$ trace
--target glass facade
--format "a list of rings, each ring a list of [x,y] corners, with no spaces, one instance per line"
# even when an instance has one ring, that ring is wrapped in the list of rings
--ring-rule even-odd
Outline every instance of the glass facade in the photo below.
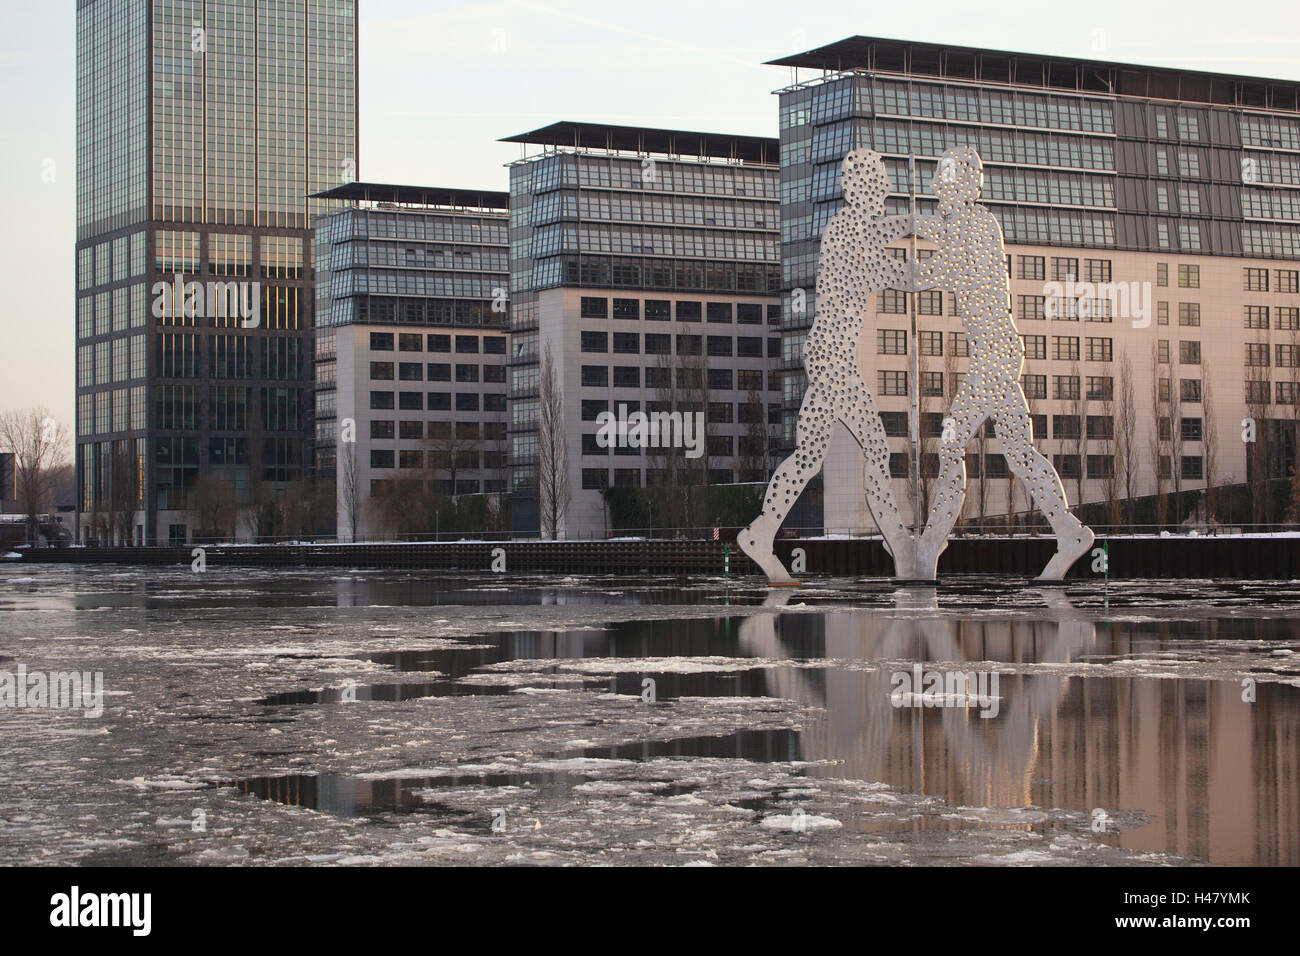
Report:
[[[111,460],[131,443],[141,477],[137,487],[144,521],[136,536],[153,543],[164,526],[186,524],[185,516],[158,514],[191,510],[197,475],[213,473],[228,478],[245,497],[258,485],[277,495],[308,473],[311,398],[309,264],[312,217],[334,205],[308,196],[356,178],[356,9],[353,0],[85,0],[78,4],[78,247],[77,254],[78,458],[82,511],[92,516],[111,507],[113,477],[127,474]],[[242,393],[252,413],[236,417],[227,414],[230,394]]]

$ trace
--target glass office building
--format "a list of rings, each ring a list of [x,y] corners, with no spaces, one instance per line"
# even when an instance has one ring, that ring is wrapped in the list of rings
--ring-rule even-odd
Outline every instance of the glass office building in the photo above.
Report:
[[[315,462],[318,473],[336,476],[338,530],[341,540],[388,534],[434,532],[435,527],[392,527],[398,508],[384,504],[395,483],[417,483],[437,496],[503,495],[506,485],[508,257],[508,193],[501,192],[354,183],[319,194],[318,199],[346,202],[349,207],[319,218],[316,229]],[[484,510],[499,513],[499,499]]]
[[[884,154],[892,186],[886,213],[906,213],[910,202],[909,162],[915,163],[919,213],[935,211],[931,182],[942,150],[965,143],[977,149],[986,165],[983,201],[1004,227],[1013,312],[1027,349],[1023,381],[1040,448],[1057,466],[1072,502],[1111,500],[1117,475],[1132,474],[1131,494],[1142,495],[1289,474],[1295,458],[1300,298],[1300,212],[1294,189],[1300,182],[1300,85],[1290,82],[855,36],[772,63],[790,69],[792,82],[778,92],[781,157],[784,393],[782,439],[788,449],[803,391],[802,348],[816,310],[815,283],[820,235],[842,201],[838,168],[847,150],[866,146]],[[908,410],[913,389],[919,391],[922,493],[937,471],[942,418],[967,367],[966,346],[951,296],[937,291],[915,296],[890,291],[876,295],[867,324],[864,365],[891,438],[897,499],[911,495]],[[969,518],[1025,510],[991,432],[968,448]],[[825,530],[863,531],[874,527],[862,500],[856,450],[839,441],[827,464]],[[1253,445],[1240,441],[1241,421],[1256,418],[1263,438]],[[1122,438],[1126,410],[1139,419],[1134,436]],[[917,349],[919,381],[911,381],[911,349]],[[915,305],[920,333],[911,341],[910,312]]]
[[[183,543],[201,530],[193,496],[200,475],[218,475],[232,484],[241,500],[280,495],[307,474],[311,428],[310,275],[312,217],[331,205],[308,194],[357,178],[356,7],[354,0],[79,0],[77,7],[77,449],[79,525],[83,538]],[[130,527],[104,517],[133,511]]]
[[[778,381],[772,370],[778,345],[779,300],[777,142],[768,138],[576,123],[560,123],[504,140],[524,144],[525,157],[510,166],[511,412],[509,428],[514,530],[525,535],[539,532],[537,468],[541,365],[550,344],[564,406],[561,430],[566,443],[572,501],[559,535],[598,536],[607,529],[601,494],[608,487],[654,487],[670,481],[664,461],[644,447],[600,445],[597,420],[600,413],[689,411],[704,414],[707,439],[700,479],[711,485],[767,479],[758,448],[747,447],[777,408]]]

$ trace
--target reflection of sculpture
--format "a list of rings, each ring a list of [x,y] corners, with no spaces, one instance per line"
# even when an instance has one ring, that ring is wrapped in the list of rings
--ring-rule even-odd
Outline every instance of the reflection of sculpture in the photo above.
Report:
[[[911,231],[910,217],[884,217],[884,202],[889,183],[881,155],[871,150],[853,150],[844,158],[841,181],[847,205],[830,220],[822,239],[816,316],[804,348],[808,384],[798,417],[795,452],[776,468],[766,491],[762,513],[738,535],[738,545],[775,584],[793,583],[771,548],[775,534],[803,490],[823,464],[836,420],[845,424],[861,447],[864,455],[864,481],[868,504],[895,563],[896,575],[910,578],[914,541],[905,528],[890,489],[889,452],[883,425],[859,366],[858,347],[870,295],[883,289],[905,287],[910,279],[901,263],[890,256],[885,245]]]
[[[964,145],[944,152],[934,182],[940,217],[916,217],[916,235],[936,242],[940,248],[932,258],[917,262],[918,288],[942,287],[953,290],[969,345],[970,364],[950,409],[951,429],[946,428],[940,451],[942,469],[933,507],[916,551],[918,576],[931,581],[935,577],[938,559],[962,510],[966,490],[965,449],[976,430],[991,418],[997,425],[996,435],[1011,471],[1024,483],[1033,502],[1040,508],[1056,534],[1059,548],[1040,576],[1041,580],[1061,580],[1075,560],[1090,549],[1095,535],[1070,513],[1062,484],[1053,466],[1034,448],[1030,413],[1020,382],[1025,350],[1009,310],[1009,287],[1002,231],[994,215],[977,202],[983,183],[982,162],[974,149]]]
[[[847,204],[829,223],[822,240],[818,279],[817,315],[804,348],[809,384],[797,419],[797,450],[775,470],[767,489],[762,513],[737,536],[740,548],[760,566],[772,584],[794,584],[772,551],[774,536],[805,486],[822,466],[836,420],[845,423],[863,449],[866,499],[901,579],[934,580],[939,559],[963,506],[966,481],[964,450],[977,428],[992,418],[1010,470],[1020,479],[1055,531],[1059,548],[1039,578],[1059,581],[1095,538],[1071,513],[1056,469],[1033,447],[1031,417],[1020,383],[1024,351],[1009,308],[1009,289],[1001,227],[991,213],[977,203],[983,180],[981,159],[971,147],[957,147],[944,153],[934,182],[940,217],[883,216],[888,179],[880,153],[854,149],[844,160],[841,179]],[[912,289],[936,287],[952,289],[969,343],[970,367],[958,390],[941,447],[942,470],[936,499],[919,542],[906,531],[890,488],[888,446],[881,421],[858,364],[858,342],[871,294],[887,288]],[[909,275],[884,247],[911,230],[940,246],[933,258],[913,264]]]

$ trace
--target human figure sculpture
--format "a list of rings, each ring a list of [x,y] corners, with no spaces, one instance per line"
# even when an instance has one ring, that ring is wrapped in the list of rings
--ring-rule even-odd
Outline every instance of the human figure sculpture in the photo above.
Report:
[[[798,417],[795,452],[776,468],[766,490],[762,513],[738,534],[738,547],[763,570],[772,585],[795,584],[773,551],[774,536],[809,481],[822,467],[836,422],[843,422],[863,450],[864,484],[868,505],[894,561],[896,577],[913,578],[914,539],[904,525],[891,491],[888,443],[881,418],[859,367],[858,348],[871,295],[888,288],[907,289],[912,279],[907,266],[887,253],[887,244],[911,232],[911,216],[884,216],[884,203],[890,185],[881,154],[869,149],[849,151],[842,165],[841,183],[846,204],[829,222],[822,238],[817,285],[817,313],[804,348],[808,384]]]
[[[1070,513],[1061,479],[1049,461],[1034,447],[1030,411],[1020,381],[1024,358],[1024,347],[1012,317],[1002,229],[994,215],[977,202],[983,186],[982,160],[971,146],[949,148],[940,159],[934,181],[939,216],[915,216],[916,236],[936,242],[938,249],[931,258],[914,262],[915,289],[952,289],[969,344],[969,368],[955,396],[940,446],[941,471],[928,522],[916,547],[916,578],[934,580],[938,561],[962,509],[966,488],[965,450],[975,431],[991,418],[996,424],[996,436],[1012,473],[1023,482],[1031,498],[1048,519],[1059,545],[1038,580],[1061,580],[1077,558],[1086,553],[1094,542],[1094,533]]]

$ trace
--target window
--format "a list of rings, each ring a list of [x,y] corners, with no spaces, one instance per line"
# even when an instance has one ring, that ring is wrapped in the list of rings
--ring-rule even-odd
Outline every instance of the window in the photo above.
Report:
[[[1180,185],[1178,189],[1180,210],[1183,214],[1199,214],[1201,210],[1199,189],[1193,185]]]
[[[731,323],[733,320],[733,307],[731,303],[725,302],[709,302],[706,309],[707,315],[707,321],[711,323]]]
[[[1047,399],[1047,380],[1046,375],[1029,374],[1022,376],[1021,384],[1027,399]]]
[[[1045,320],[1045,296],[1039,295],[1017,295],[1017,313],[1019,320]]]
[[[1200,278],[1199,265],[1194,265],[1180,264],[1178,268],[1178,284],[1180,288],[1200,288]]]
[[[380,469],[395,468],[395,454],[393,450],[370,449],[370,464],[371,468]]]
[[[1184,402],[1192,402],[1199,403],[1201,400],[1202,384],[1200,379],[1180,379],[1180,399]]]
[[[422,467],[423,461],[423,456],[421,451],[417,450],[401,450],[399,453],[399,468],[406,469],[417,469]]]
[[[428,381],[450,381],[451,375],[451,365],[448,363],[427,363],[426,370]]]
[[[1167,339],[1160,339],[1157,343],[1157,360],[1159,364],[1170,364],[1170,341]]]
[[[451,337],[447,334],[430,334],[426,336],[427,351],[432,352],[439,352],[446,353],[451,351]]]
[[[1098,259],[1085,259],[1085,277],[1088,282],[1098,283],[1111,281],[1112,271],[1112,260]]]
[[[400,381],[422,381],[424,368],[422,363],[417,362],[413,363],[404,362],[399,364],[398,369],[398,376]]]
[[[907,437],[909,433],[908,412],[884,411],[879,413],[887,437]]]
[[[640,354],[640,333],[615,332],[613,336],[613,351],[617,354]]]
[[[645,306],[645,316],[646,320],[657,321],[668,321],[671,317],[671,304],[669,300],[659,300],[647,299],[644,304]]]
[[[581,385],[586,386],[603,387],[608,385],[608,367],[604,366],[583,365],[580,372],[581,378]]]
[[[1080,343],[1078,337],[1066,336],[1053,336],[1053,359],[1059,361],[1077,361],[1080,357]]]
[[[1244,306],[1245,327],[1249,329],[1269,329],[1269,306]]]
[[[1179,325],[1186,327],[1199,327],[1201,323],[1200,303],[1189,303],[1179,302]]]
[[[1088,337],[1086,340],[1087,356],[1088,361],[1108,362],[1112,361],[1113,351],[1113,342],[1111,338]]]
[[[1047,339],[1046,335],[1023,335],[1022,340],[1025,351],[1025,358],[1032,360],[1045,360],[1047,357]]]
[[[1105,401],[1111,401],[1114,395],[1113,378],[1109,376],[1089,376],[1086,380],[1086,396],[1088,400]]]
[[[1292,368],[1297,366],[1298,353],[1300,353],[1300,347],[1295,344],[1278,344],[1275,348],[1275,365],[1280,368]]]
[[[1032,436],[1035,440],[1044,439],[1048,437],[1047,414],[1030,414]]]
[[[1078,259],[1066,257],[1052,257],[1052,280],[1060,282],[1072,282],[1078,278]]]
[[[477,383],[479,379],[479,366],[474,364],[457,364],[455,367],[455,380],[459,383]]]
[[[615,298],[613,301],[613,317],[617,319],[638,319],[640,315],[640,303],[638,299],[624,298]]]
[[[1198,341],[1184,341],[1179,342],[1179,357],[1180,364],[1187,365],[1197,365],[1201,364],[1201,343]]]
[[[1300,327],[1300,308],[1292,307],[1274,307],[1275,319],[1275,328],[1282,330],[1297,331]]]
[[[879,370],[879,394],[889,396],[908,396],[907,371]]]
[[[370,439],[392,439],[394,436],[394,421],[390,420],[372,420],[370,423]]]
[[[736,371],[736,388],[741,391],[762,391],[762,374],[761,370],[740,369]]]
[[[715,369],[708,369],[707,380],[709,390],[731,390],[733,386],[733,381],[732,370],[728,368]]]
[[[372,409],[394,409],[394,393],[390,391],[370,391],[370,403],[369,407]]]
[[[1114,477],[1114,455],[1088,455],[1086,459],[1087,463],[1087,477],[1091,479],[1101,479]]]
[[[1081,477],[1080,464],[1080,457],[1076,455],[1053,455],[1053,464],[1062,479],[1077,479]]]
[[[707,338],[707,354],[711,356],[720,357],[730,357],[733,353],[733,341],[731,336],[725,336],[709,335]]]
[[[1053,380],[1053,399],[1060,400],[1074,400],[1079,398],[1080,392],[1080,376],[1068,375],[1054,375]]]
[[[664,367],[647,367],[645,370],[645,384],[646,388],[666,389],[670,387],[670,377],[671,369]]]
[[[1274,272],[1275,280],[1275,292],[1294,294],[1300,291],[1300,271],[1294,270],[1283,270],[1279,269]]]
[[[423,393],[419,392],[400,392],[398,396],[398,407],[402,410],[423,410]]]
[[[1269,347],[1268,343],[1246,343],[1246,358],[1245,363],[1247,367],[1269,367],[1270,364]]]
[[[1197,480],[1202,479],[1203,475],[1203,460],[1202,456],[1182,456],[1182,460],[1181,470],[1182,478]]]
[[[645,338],[645,350],[646,354],[655,355],[667,355],[671,354],[671,336],[667,334],[653,333],[646,333]]]
[[[709,402],[707,410],[707,421],[711,423],[731,423],[733,420],[733,405],[728,402]]]
[[[585,399],[581,401],[581,421],[596,421],[599,413],[609,411],[609,404],[608,400],[591,400]]]
[[[455,338],[455,349],[457,353],[466,354],[477,354],[479,351],[479,337],[470,335],[457,335]]]
[[[506,355],[506,338],[503,336],[487,336],[482,339],[484,354],[495,354]]]
[[[582,331],[580,338],[581,343],[580,347],[582,352],[591,352],[604,353],[608,351],[607,335],[605,332],[587,331]]]
[[[702,348],[702,337],[698,335],[678,334],[676,337],[676,349],[678,355],[700,355]]]
[[[701,303],[698,301],[678,301],[676,305],[676,317],[679,322],[699,322],[702,318]]]
[[[1157,263],[1157,287],[1167,287],[1169,283],[1168,263]]]
[[[943,332],[939,331],[923,330],[918,333],[919,354],[925,356],[943,356]]]
[[[615,387],[640,387],[640,368],[637,366],[614,366],[613,375],[613,383]]]
[[[1169,303],[1166,301],[1159,301],[1157,304],[1157,324],[1161,326],[1167,326],[1169,323]]]
[[[451,409],[451,392],[430,392],[426,394],[427,400],[427,409],[431,411],[445,411]]]
[[[457,411],[478,411],[480,406],[479,395],[476,393],[456,393],[455,407]]]
[[[886,289],[877,294],[878,304],[877,312],[888,314],[907,314],[907,293],[898,290]]]
[[[399,437],[404,440],[421,440],[424,436],[424,423],[421,421],[410,421],[402,420],[399,425]]]
[[[391,333],[384,333],[372,332],[370,335],[370,351],[394,351],[394,335]]]
[[[1027,256],[1018,256],[1018,279],[1042,280],[1046,278],[1044,256]]]
[[[580,301],[580,316],[586,318],[598,318],[603,319],[608,317],[608,299],[603,297],[589,297],[583,296]]]
[[[741,324],[763,324],[763,308],[761,304],[747,303],[741,303],[736,306],[737,322]]]
[[[949,343],[950,349],[950,354],[956,357],[969,357],[969,345],[967,337],[965,333],[955,331],[950,333]]]
[[[1101,416],[1089,415],[1086,419],[1086,435],[1088,439],[1099,440],[1107,440],[1114,438],[1114,418],[1110,416]]]
[[[1271,388],[1268,380],[1246,380],[1245,387],[1246,403],[1250,405],[1265,405],[1270,403],[1271,397]]]
[[[609,477],[608,469],[594,469],[584,468],[581,472],[581,481],[582,489],[587,490],[603,490],[608,487]]]
[[[943,292],[936,290],[916,292],[917,314],[939,316],[943,315]]]
[[[1281,405],[1295,405],[1300,404],[1297,399],[1300,392],[1300,383],[1294,382],[1277,382],[1276,387],[1277,403]]]
[[[878,329],[878,354],[899,355],[907,355],[907,332],[903,330]]]
[[[373,380],[383,380],[390,381],[394,379],[394,363],[390,362],[370,362],[370,378]]]
[[[1199,442],[1203,440],[1203,420],[1199,418],[1185,417],[1181,419],[1180,428],[1180,433],[1182,440]]]
[[[1267,268],[1248,268],[1243,269],[1244,275],[1244,289],[1247,291],[1269,291],[1269,273]]]
[[[929,397],[944,397],[944,386],[943,384],[944,374],[940,372],[923,371],[920,373],[921,385],[921,395]]]
[[[505,383],[507,380],[507,368],[502,365],[484,365],[482,369],[484,382],[495,383]]]

